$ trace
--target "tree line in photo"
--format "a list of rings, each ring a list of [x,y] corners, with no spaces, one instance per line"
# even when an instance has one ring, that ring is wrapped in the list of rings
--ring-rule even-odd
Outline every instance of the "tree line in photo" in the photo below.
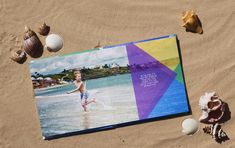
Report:
[[[106,64],[102,66],[96,66],[93,68],[85,68],[87,67],[70,69],[65,69],[59,73],[55,74],[50,74],[44,75],[37,72],[33,73],[31,76],[33,83],[34,88],[42,88],[50,86],[66,84],[73,81],[74,80],[74,76],[73,72],[76,70],[80,70],[83,80],[87,80],[100,78],[110,76],[118,75],[123,74],[130,73],[129,67],[131,67],[129,65],[123,66],[119,66],[119,65],[115,63],[116,64],[109,64],[111,65]]]

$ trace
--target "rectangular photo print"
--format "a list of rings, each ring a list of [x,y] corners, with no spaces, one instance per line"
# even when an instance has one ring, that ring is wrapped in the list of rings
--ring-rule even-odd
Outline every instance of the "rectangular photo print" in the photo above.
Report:
[[[177,43],[176,34],[164,37],[112,46],[64,55],[30,61],[30,70],[40,122],[43,137],[46,139],[78,132],[108,127],[115,127],[115,125],[140,121],[184,113],[189,113],[189,107],[185,85]]]

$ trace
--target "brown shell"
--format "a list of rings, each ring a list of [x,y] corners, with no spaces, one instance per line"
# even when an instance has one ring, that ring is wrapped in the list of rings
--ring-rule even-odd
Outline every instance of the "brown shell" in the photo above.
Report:
[[[38,32],[39,34],[45,36],[49,34],[50,30],[50,26],[46,25],[45,21],[43,25],[39,27]]]
[[[197,33],[202,34],[203,32],[202,26],[200,20],[196,14],[193,10],[187,10],[189,11],[184,11],[182,15],[182,18],[183,22],[182,26],[186,28],[186,31],[189,31]]]
[[[21,62],[25,61],[26,57],[27,59],[25,52],[21,49],[17,49],[19,50],[15,50],[11,52],[11,56],[10,57],[13,61],[21,63]]]
[[[212,132],[212,127],[210,126],[205,126],[203,129],[204,133],[211,134]]]
[[[40,40],[34,31],[29,28],[26,25],[25,29],[24,40],[23,47],[26,53],[32,57],[37,58],[35,57],[40,57],[42,54],[43,50],[43,46]]]
[[[94,48],[98,48],[102,47],[100,43],[100,40],[95,47],[94,45]]]

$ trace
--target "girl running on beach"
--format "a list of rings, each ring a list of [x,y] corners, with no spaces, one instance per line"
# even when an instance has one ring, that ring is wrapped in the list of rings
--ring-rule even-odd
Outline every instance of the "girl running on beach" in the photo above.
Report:
[[[75,80],[73,83],[74,83],[76,87],[77,88],[71,91],[67,92],[67,94],[73,93],[78,91],[80,92],[81,106],[83,107],[84,111],[87,111],[87,105],[91,103],[95,102],[95,99],[90,99],[92,100],[88,101],[89,95],[87,90],[86,89],[84,84],[82,80],[81,73],[80,71],[76,71],[74,72]]]

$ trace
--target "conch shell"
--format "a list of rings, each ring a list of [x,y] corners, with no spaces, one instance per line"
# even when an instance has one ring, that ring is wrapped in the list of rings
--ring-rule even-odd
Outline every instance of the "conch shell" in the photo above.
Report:
[[[21,49],[17,49],[19,50],[11,51],[11,55],[10,58],[14,61],[19,63],[23,63],[26,59],[27,58],[25,52]]]
[[[42,26],[39,27],[38,32],[39,34],[44,36],[48,35],[48,34],[50,31],[50,26],[46,25],[45,21]]]
[[[25,33],[23,39],[24,37],[24,40],[23,47],[26,53],[32,57],[37,58],[35,57],[40,57],[42,54],[43,50],[43,46],[41,42],[35,32],[29,28],[30,27],[25,26]]]
[[[200,122],[214,124],[218,122],[223,117],[225,110],[225,106],[224,102],[221,101],[218,96],[215,92],[210,92],[212,93],[205,93],[205,95],[201,96],[199,101],[199,105],[202,111],[202,114],[200,118],[199,119]]]
[[[189,11],[184,11],[182,14],[182,18],[183,22],[182,26],[186,28],[186,31],[190,31],[196,33],[202,34],[203,32],[202,26],[200,21],[198,17],[194,11],[192,10],[187,10]]]

